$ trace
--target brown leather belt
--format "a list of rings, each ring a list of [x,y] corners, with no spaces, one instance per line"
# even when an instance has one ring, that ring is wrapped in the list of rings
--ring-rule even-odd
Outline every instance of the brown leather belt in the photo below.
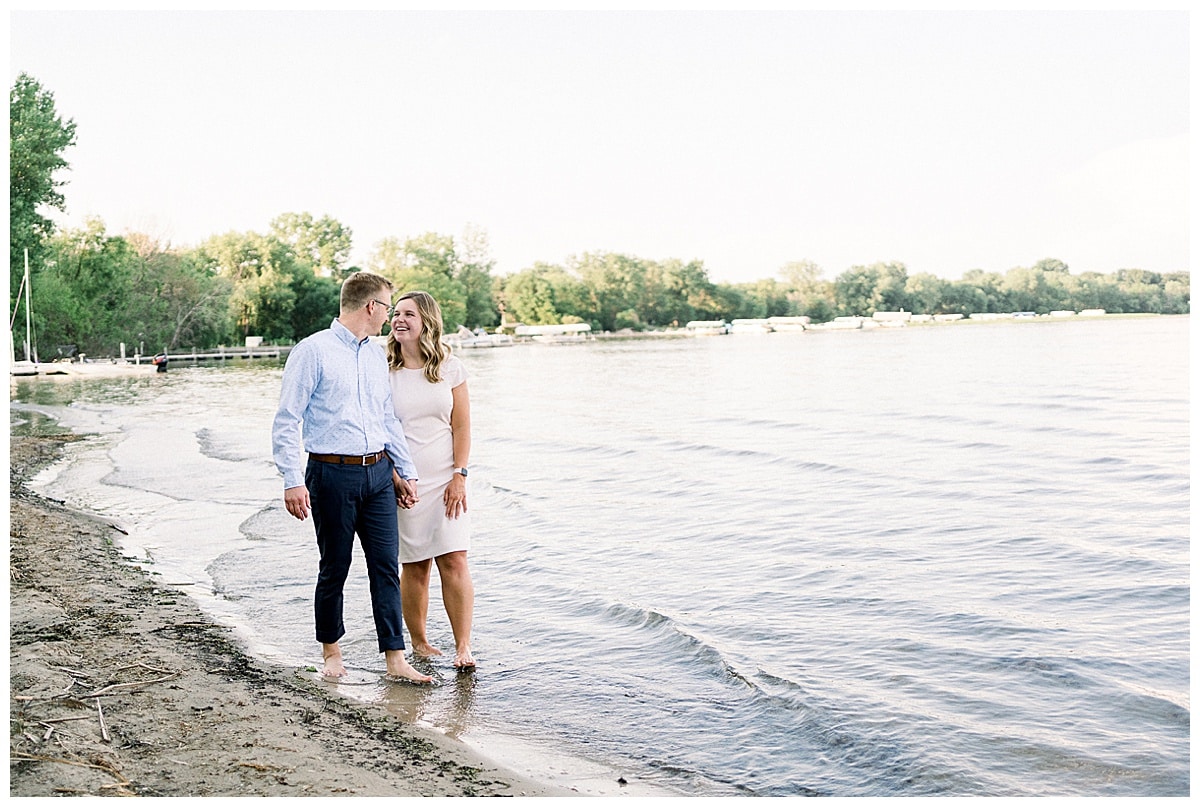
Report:
[[[320,454],[310,453],[309,457],[313,460],[326,463],[350,465],[361,465],[370,466],[382,460],[386,455],[386,451],[380,451],[372,454],[358,455]]]

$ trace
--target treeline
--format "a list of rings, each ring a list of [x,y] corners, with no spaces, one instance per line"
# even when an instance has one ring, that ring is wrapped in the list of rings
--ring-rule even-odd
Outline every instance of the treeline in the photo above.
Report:
[[[1136,269],[1073,275],[1061,261],[1049,259],[1001,274],[973,270],[954,282],[928,274],[909,274],[902,263],[851,267],[832,280],[821,279],[819,267],[806,261],[786,265],[779,278],[739,284],[712,283],[700,261],[654,261],[613,253],[588,253],[561,265],[539,264],[507,276],[495,276],[484,232],[475,229],[462,238],[432,233],[404,240],[389,237],[375,247],[364,267],[390,278],[398,290],[425,289],[441,300],[448,333],[460,326],[493,328],[505,322],[532,324],[587,322],[598,331],[675,327],[696,319],[725,319],[804,315],[819,323],[838,316],[902,310],[930,314],[1104,309],[1111,313],[1145,312],[1175,314],[1189,313],[1190,274],[1160,274]],[[108,235],[97,220],[84,229],[59,232],[48,240],[44,264],[34,276],[34,309],[42,344],[73,344],[90,355],[112,355],[121,341],[151,350],[242,344],[245,336],[262,336],[268,343],[289,344],[327,325],[338,312],[340,280],[360,267],[348,265],[352,231],[331,218],[292,213],[277,216],[266,233],[227,233],[188,249],[171,249],[139,234]]]
[[[326,326],[337,313],[341,279],[361,267],[348,265],[353,245],[351,228],[327,216],[286,212],[270,222],[266,231],[219,234],[194,247],[175,248],[142,234],[111,235],[100,220],[90,220],[83,229],[58,231],[38,208],[64,206],[55,172],[68,166],[61,153],[75,141],[75,123],[59,118],[50,93],[22,73],[10,96],[10,312],[14,310],[26,249],[30,254],[36,341],[43,359],[74,349],[95,356],[117,354],[120,344],[147,352],[243,344],[245,336],[260,336],[270,343],[288,344]],[[388,277],[401,290],[422,288],[440,299],[449,333],[459,326],[493,328],[502,323],[548,324],[587,322],[597,331],[674,327],[692,320],[808,315],[814,322],[890,309],[932,314],[1104,309],[1110,312],[1189,313],[1190,275],[1186,272],[1161,274],[1134,269],[1073,275],[1062,261],[1048,259],[1001,274],[972,270],[954,282],[924,272],[910,275],[903,264],[893,262],[851,267],[829,281],[815,263],[804,261],[783,265],[777,278],[738,284],[712,283],[701,261],[651,260],[615,253],[586,253],[561,264],[538,263],[513,274],[496,277],[485,231],[470,228],[460,237],[431,233],[405,239],[387,238],[376,244],[364,267]]]
[[[690,320],[807,316],[819,323],[841,316],[868,316],[877,311],[908,311],[919,314],[962,314],[1031,311],[1041,314],[1056,310],[1102,308],[1113,313],[1139,312],[1181,314],[1190,311],[1190,273],[1161,274],[1130,268],[1111,274],[1088,272],[1073,276],[1064,262],[1047,258],[1030,267],[1016,267],[1003,274],[971,269],[958,281],[949,281],[928,273],[909,274],[904,264],[893,262],[851,267],[832,280],[823,279],[821,267],[807,260],[782,266],[778,278],[738,284],[713,284],[700,262],[652,261],[609,253],[583,255],[564,266],[540,264],[497,281],[495,296],[512,318],[531,324],[584,321],[601,330],[659,328],[680,325]]]

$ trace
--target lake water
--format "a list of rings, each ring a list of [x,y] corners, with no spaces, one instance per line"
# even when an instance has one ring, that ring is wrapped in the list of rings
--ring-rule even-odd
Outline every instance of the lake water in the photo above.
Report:
[[[339,688],[407,719],[442,730],[531,775],[602,794],[622,775],[628,794],[894,796],[1183,796],[1190,790],[1190,471],[1188,318],[1138,318],[625,341],[462,351],[471,376],[474,441],[469,493],[476,531],[471,559],[477,591],[474,676],[455,676],[447,657],[428,668],[440,681],[433,690],[381,684],[361,555],[348,585],[346,654],[362,683]],[[119,521],[130,532],[124,550],[238,630],[255,654],[297,667],[319,662],[310,619],[316,552],[311,526],[286,515],[268,438],[282,371],[278,363],[187,368],[136,379],[32,379],[11,383],[13,432],[42,427],[45,414],[91,438],[71,447],[68,460],[38,477],[41,492]],[[434,579],[430,636],[448,652],[453,646]]]

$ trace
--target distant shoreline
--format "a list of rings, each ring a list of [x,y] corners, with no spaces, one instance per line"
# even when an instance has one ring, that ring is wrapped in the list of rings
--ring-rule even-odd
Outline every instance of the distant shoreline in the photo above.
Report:
[[[1057,317],[1046,315],[1023,317],[1002,314],[983,318],[964,317],[953,321],[913,321],[904,323],[901,329],[907,327],[919,328],[1040,323],[1098,322],[1120,320],[1158,318],[1188,318],[1190,314],[1125,313],[1107,313],[1099,316],[1069,316]],[[270,345],[264,344],[250,352],[243,348],[221,347],[205,352],[205,356],[213,361],[198,362],[192,358],[197,352],[188,347],[168,356],[179,366],[222,365],[228,361],[247,361],[285,359],[293,345]],[[714,334],[698,334],[683,328],[638,331],[627,329],[589,333],[585,341],[602,340],[607,341],[697,338]],[[109,366],[147,373],[153,372],[153,367],[147,363],[140,364],[115,357],[90,357],[86,364],[62,362],[63,370],[59,373],[41,373],[45,375],[71,375],[74,367],[77,375],[87,370],[89,374],[103,374],[102,368]],[[810,327],[803,332],[794,330],[791,334],[810,332],[823,333],[842,329]],[[511,346],[540,344],[530,339],[515,339]],[[42,362],[41,366],[54,368],[59,362]],[[714,335],[740,336],[744,334],[727,333]],[[462,351],[475,349],[453,348]],[[883,330],[893,330],[897,328],[879,328]],[[869,327],[860,330],[874,330]]]

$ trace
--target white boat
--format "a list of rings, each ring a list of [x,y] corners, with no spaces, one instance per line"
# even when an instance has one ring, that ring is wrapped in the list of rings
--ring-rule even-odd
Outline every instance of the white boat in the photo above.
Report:
[[[65,360],[39,364],[39,376],[110,377],[153,374],[158,368],[150,362],[139,364],[121,360],[89,361],[74,362]]]
[[[864,327],[865,318],[857,316],[840,316],[828,322],[810,326],[814,330],[858,330]]]
[[[772,332],[773,329],[767,319],[742,318],[738,318],[731,321],[729,329],[729,333],[747,333],[764,334]]]
[[[459,326],[457,333],[444,337],[443,341],[454,349],[490,348],[512,346],[515,342],[512,336],[504,333],[488,333],[481,328],[473,332],[463,326]]]
[[[806,330],[810,326],[811,320],[809,316],[780,316],[767,318],[767,322],[775,332],[798,332]]]
[[[567,323],[569,324],[546,325],[518,325],[515,329],[516,337],[542,343],[554,344],[580,342],[585,341],[591,337],[591,326],[587,323]]]
[[[688,322],[685,327],[688,333],[695,335],[721,335],[729,333],[729,327],[727,323],[723,320],[697,320]]]

